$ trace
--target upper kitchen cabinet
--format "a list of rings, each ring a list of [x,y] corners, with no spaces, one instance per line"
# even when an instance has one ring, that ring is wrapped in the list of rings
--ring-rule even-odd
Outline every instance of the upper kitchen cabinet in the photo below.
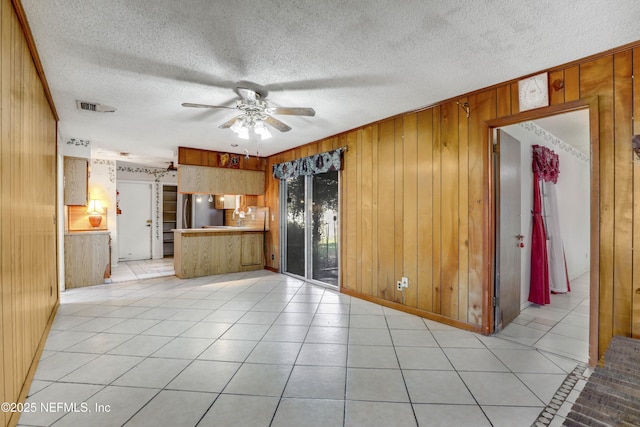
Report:
[[[217,195],[215,198],[215,208],[218,209],[234,209],[239,206],[236,206],[236,199],[235,195]]]
[[[183,193],[218,194],[237,194],[260,195],[264,194],[265,190],[265,172],[261,171],[234,169],[229,169],[213,167],[191,166],[182,165],[178,171],[178,192]]]
[[[64,205],[78,205],[85,206],[88,202],[88,159],[83,158],[65,157],[64,158]]]

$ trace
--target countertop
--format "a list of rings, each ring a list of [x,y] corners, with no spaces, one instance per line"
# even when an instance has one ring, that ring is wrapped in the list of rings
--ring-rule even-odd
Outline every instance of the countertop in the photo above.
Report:
[[[65,232],[64,236],[90,235],[95,234],[108,234],[111,232],[108,230],[87,230],[85,231],[77,231]]]
[[[231,233],[254,232],[262,232],[263,228],[250,227],[236,226],[204,226],[203,228],[191,229],[173,229],[174,233],[187,234],[201,234],[224,233]]]

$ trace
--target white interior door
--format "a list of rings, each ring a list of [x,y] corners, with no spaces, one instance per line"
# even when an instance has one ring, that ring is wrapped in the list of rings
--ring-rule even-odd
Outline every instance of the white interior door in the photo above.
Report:
[[[151,205],[152,183],[118,182],[118,189],[120,196],[119,206],[122,212],[118,217],[118,238],[119,260],[132,260],[151,259],[151,240],[152,222]]]
[[[497,216],[499,223],[496,227],[498,244],[496,248],[498,265],[496,269],[496,293],[497,299],[495,328],[501,330],[520,314],[521,284],[521,249],[520,244],[524,238],[521,229],[521,166],[520,161],[521,143],[504,131],[498,130],[497,160],[498,170],[497,190],[498,209]]]

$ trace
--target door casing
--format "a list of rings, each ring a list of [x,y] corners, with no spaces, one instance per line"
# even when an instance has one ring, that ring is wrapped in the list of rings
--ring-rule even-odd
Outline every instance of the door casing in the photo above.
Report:
[[[485,173],[484,179],[485,185],[485,216],[487,220],[484,227],[485,237],[483,244],[484,253],[488,255],[486,261],[483,282],[483,333],[490,335],[495,328],[493,301],[495,296],[494,283],[496,268],[495,249],[496,241],[495,237],[496,219],[494,184],[495,171],[492,160],[493,150],[492,136],[495,129],[502,127],[527,121],[583,109],[589,109],[590,149],[591,153],[590,204],[590,225],[591,229],[590,244],[590,290],[589,345],[589,365],[594,367],[598,360],[599,348],[598,328],[599,324],[599,282],[600,260],[599,241],[600,232],[599,209],[600,205],[599,188],[599,101],[597,96],[589,98],[578,100],[523,112],[497,119],[487,120],[482,123],[485,155],[483,161]]]

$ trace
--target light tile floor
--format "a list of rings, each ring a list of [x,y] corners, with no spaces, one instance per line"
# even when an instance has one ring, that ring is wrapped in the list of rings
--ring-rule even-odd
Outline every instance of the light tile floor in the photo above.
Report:
[[[61,303],[26,401],[38,410],[23,413],[18,423],[25,426],[105,425],[202,426],[482,426],[530,426],[578,362],[508,340],[474,334],[351,297],[280,274],[264,271],[181,280],[173,276],[73,289],[61,293]]]
[[[495,336],[517,342],[545,351],[580,361],[588,364],[589,314],[589,272],[571,281],[571,292],[564,294],[551,294],[551,304],[543,306],[532,305],[524,309],[515,320]]]
[[[118,283],[128,281],[160,277],[170,276],[175,274],[172,257],[165,258],[129,261],[119,261],[117,266],[112,268],[111,273],[111,283]]]

